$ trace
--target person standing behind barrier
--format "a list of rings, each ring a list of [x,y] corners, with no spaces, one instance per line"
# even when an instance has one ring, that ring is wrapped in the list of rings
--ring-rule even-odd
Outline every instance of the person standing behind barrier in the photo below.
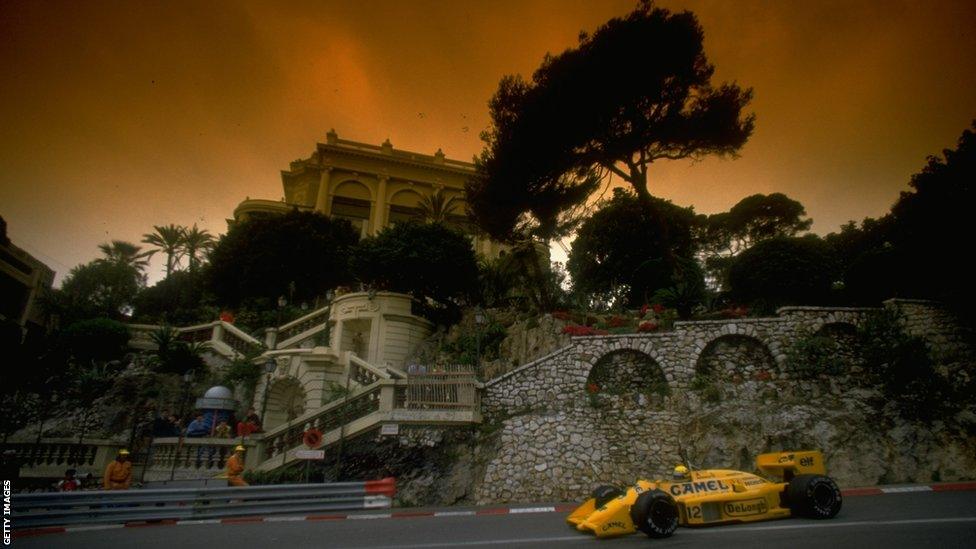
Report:
[[[219,424],[215,427],[213,436],[219,438],[231,438],[231,431],[230,427],[225,420],[221,420]]]
[[[207,425],[203,414],[199,412],[195,414],[195,419],[187,426],[186,433],[186,437],[205,437],[210,433],[210,429]]]
[[[120,449],[116,458],[107,467],[103,479],[103,488],[106,490],[124,490],[129,489],[131,483],[132,465],[129,459],[129,451],[126,449]]]
[[[228,458],[226,465],[226,472],[229,486],[235,487],[250,486],[243,478],[243,474],[245,469],[244,464],[244,458],[245,446],[239,445],[235,447],[235,453]]]
[[[61,492],[69,492],[79,490],[81,487],[81,482],[75,477],[76,471],[75,469],[68,469],[65,473],[64,477],[57,485],[57,490]]]

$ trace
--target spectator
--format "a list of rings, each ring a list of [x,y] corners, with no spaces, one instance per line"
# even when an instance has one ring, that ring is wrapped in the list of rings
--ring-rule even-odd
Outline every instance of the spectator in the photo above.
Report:
[[[245,438],[249,436],[258,430],[257,426],[252,422],[248,420],[243,420],[238,423],[236,428],[238,437]]]
[[[262,423],[261,419],[252,407],[248,409],[246,420],[251,423],[255,426],[255,432],[262,432]]]
[[[230,427],[225,420],[221,420],[214,430],[214,436],[218,438],[231,438],[231,431]]]
[[[204,437],[210,434],[210,429],[207,425],[203,413],[197,413],[194,420],[187,426],[186,433],[186,437]]]
[[[152,428],[152,437],[175,437],[179,436],[179,429],[174,427],[174,422],[175,416],[172,414],[158,415],[153,421]]]
[[[78,490],[81,488],[81,482],[75,477],[76,471],[75,469],[67,469],[63,479],[57,483],[57,490],[61,492],[70,492]]]

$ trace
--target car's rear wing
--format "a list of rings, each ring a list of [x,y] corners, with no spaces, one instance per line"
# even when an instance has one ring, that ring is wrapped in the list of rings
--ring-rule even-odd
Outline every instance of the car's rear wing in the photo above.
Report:
[[[813,474],[826,475],[825,462],[821,451],[795,451],[761,454],[756,457],[756,467],[767,477],[774,477],[781,478],[785,483],[797,475],[806,474]]]

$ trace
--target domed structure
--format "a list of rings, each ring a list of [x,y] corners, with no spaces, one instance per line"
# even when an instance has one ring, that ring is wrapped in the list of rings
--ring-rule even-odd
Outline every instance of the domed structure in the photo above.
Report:
[[[204,398],[232,399],[233,395],[231,389],[223,386],[215,386],[205,391]]]
[[[207,390],[203,397],[196,399],[195,408],[202,410],[233,410],[237,408],[237,403],[233,396],[233,392],[229,388],[222,386],[214,386]]]

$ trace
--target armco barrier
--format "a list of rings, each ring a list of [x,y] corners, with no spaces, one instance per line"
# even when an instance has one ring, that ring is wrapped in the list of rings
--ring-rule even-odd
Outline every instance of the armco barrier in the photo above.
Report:
[[[13,523],[16,529],[67,525],[117,523],[143,521],[206,519],[304,513],[326,511],[390,508],[395,491],[395,479],[388,478],[376,481],[216,488],[195,488],[29,494],[13,494]]]

